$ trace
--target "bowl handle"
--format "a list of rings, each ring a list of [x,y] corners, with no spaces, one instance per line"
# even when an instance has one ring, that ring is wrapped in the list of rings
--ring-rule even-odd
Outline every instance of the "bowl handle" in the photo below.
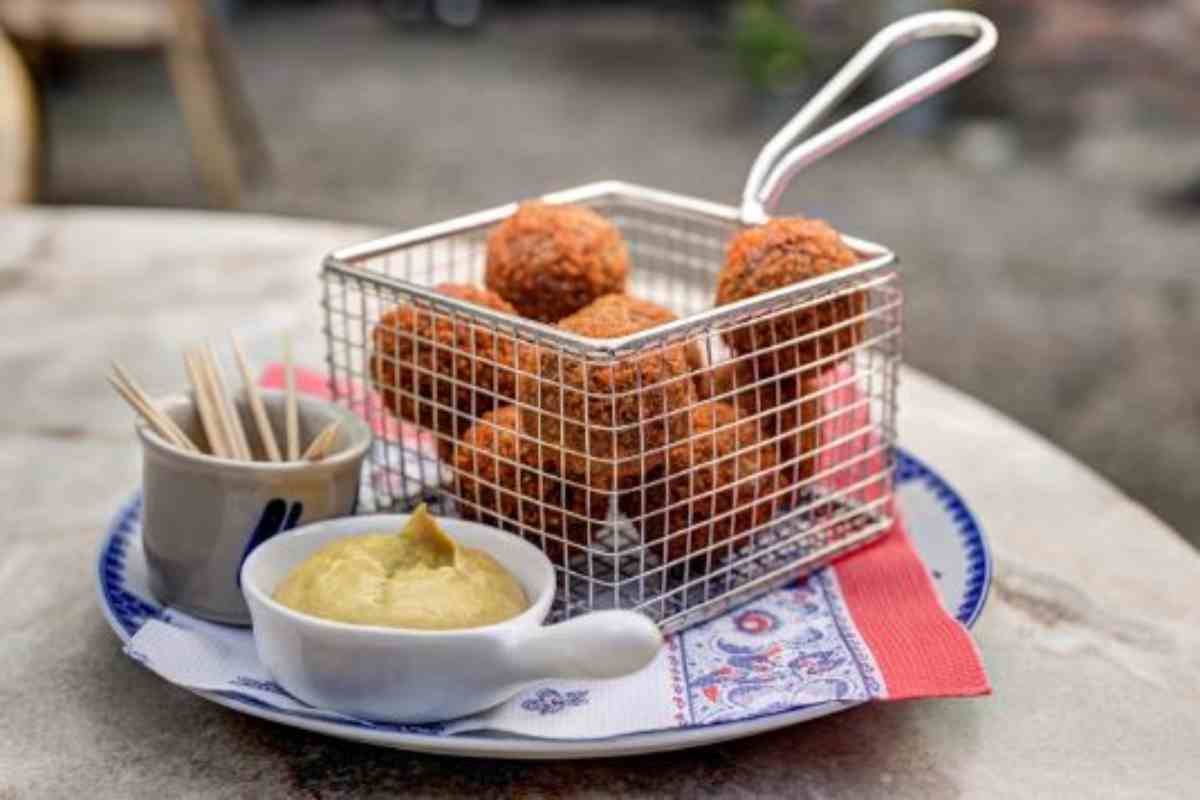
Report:
[[[590,613],[552,626],[537,627],[523,633],[513,641],[514,659],[523,680],[550,678],[579,679],[607,679],[620,677],[639,671],[654,660],[663,643],[662,633],[654,623],[642,614],[630,611],[607,610]]]

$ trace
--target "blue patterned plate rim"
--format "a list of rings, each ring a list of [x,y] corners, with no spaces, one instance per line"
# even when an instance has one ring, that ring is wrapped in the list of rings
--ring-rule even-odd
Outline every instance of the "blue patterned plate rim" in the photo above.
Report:
[[[328,735],[399,749],[455,755],[523,759],[604,757],[673,750],[719,742],[760,733],[848,709],[859,702],[832,702],[774,712],[749,719],[638,733],[597,740],[555,740],[494,733],[466,733],[450,736],[366,729],[355,725],[310,717],[265,706],[249,695],[227,692],[194,691],[199,695],[219,704],[250,715]],[[960,495],[935,470],[902,448],[895,448],[896,487],[915,482],[931,494],[951,522],[958,537],[965,564],[966,586],[954,616],[967,627],[973,626],[985,606],[992,578],[992,559],[981,525]],[[123,643],[129,640],[147,617],[160,614],[163,609],[123,588],[125,553],[141,514],[141,493],[137,492],[119,509],[103,539],[98,554],[97,588],[103,615]]]

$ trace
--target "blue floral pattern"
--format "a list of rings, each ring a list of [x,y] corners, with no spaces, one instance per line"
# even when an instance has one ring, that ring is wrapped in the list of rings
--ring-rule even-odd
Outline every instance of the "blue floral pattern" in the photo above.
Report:
[[[550,688],[544,688],[538,690],[530,697],[521,702],[521,706],[524,710],[542,715],[556,714],[570,707],[581,706],[588,703],[589,690],[570,690],[560,691]]]
[[[840,604],[836,591],[817,574],[765,596],[742,609],[680,633],[692,724],[713,724],[831,701],[863,701],[877,694],[881,686],[877,669],[868,657],[860,657],[856,632],[843,629],[833,607]]]

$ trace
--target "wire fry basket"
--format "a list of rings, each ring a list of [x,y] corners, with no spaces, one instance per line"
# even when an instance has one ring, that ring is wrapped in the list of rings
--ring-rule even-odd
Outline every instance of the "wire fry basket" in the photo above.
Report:
[[[787,582],[880,535],[893,524],[892,473],[902,296],[894,255],[882,245],[843,235],[859,261],[849,268],[714,308],[713,298],[728,241],[745,226],[764,222],[795,171],[981,66],[996,44],[991,23],[969,12],[937,12],[904,19],[878,34],[767,144],[752,167],[740,209],[612,180],[545,195],[544,203],[590,206],[617,226],[627,245],[632,266],[626,291],[669,308],[679,319],[619,338],[595,339],[477,305],[434,289],[443,283],[483,285],[487,233],[518,208],[511,204],[338,250],[325,259],[323,273],[327,361],[334,397],[364,416],[378,433],[360,509],[409,509],[424,501],[437,513],[495,524],[540,546],[555,564],[559,583],[553,620],[608,607],[643,611],[670,633],[714,616],[755,594]],[[788,147],[840,100],[882,54],[913,39],[941,35],[965,36],[977,41],[949,60],[793,148]]]

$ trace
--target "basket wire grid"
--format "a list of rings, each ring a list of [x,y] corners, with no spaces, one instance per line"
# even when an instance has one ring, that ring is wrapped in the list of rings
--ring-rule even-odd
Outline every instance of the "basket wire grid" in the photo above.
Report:
[[[439,292],[442,283],[483,285],[488,230],[517,210],[515,203],[335,251],[325,259],[323,274],[327,359],[333,396],[371,421],[378,435],[360,509],[409,509],[424,501],[437,513],[496,524],[540,546],[555,564],[558,583],[552,620],[610,607],[643,611],[670,633],[716,615],[750,596],[785,583],[884,533],[893,522],[892,485],[902,295],[892,252],[862,239],[841,237],[859,256],[854,266],[715,308],[712,303],[728,240],[745,225],[764,222],[794,171],[983,65],[995,45],[995,30],[984,18],[965,12],[934,12],[905,19],[880,32],[763,149],[750,172],[740,209],[615,181],[592,184],[545,196],[543,202],[589,205],[616,225],[628,247],[631,267],[627,292],[667,307],[678,319],[619,338],[595,340]],[[941,35],[975,37],[973,46],[789,151],[787,147],[831,108],[883,53],[916,38]]]
[[[671,632],[718,613],[740,598],[793,578],[887,529],[891,522],[890,449],[894,440],[901,297],[892,255],[876,245],[849,239],[863,259],[858,266],[814,288],[801,283],[766,297],[714,309],[710,307],[727,240],[739,227],[734,209],[694,205],[690,199],[608,182],[546,198],[590,205],[617,225],[628,245],[632,264],[629,292],[667,305],[681,320],[625,339],[591,340],[430,291],[439,282],[482,284],[486,231],[512,208],[409,238],[408,243],[381,242],[373,254],[345,252],[329,257],[324,274],[327,357],[335,395],[385,433],[374,451],[362,508],[407,510],[424,501],[438,513],[497,523],[541,546],[556,564],[560,584],[554,618],[611,607],[642,610]],[[757,341],[750,355],[734,355],[725,342],[736,331],[773,332],[781,319],[816,309],[836,307],[853,296],[863,299],[826,325],[783,340]],[[634,362],[633,376],[666,375],[663,380],[594,391],[591,381],[567,380],[568,373],[606,373]],[[708,401],[728,403],[741,414],[697,431],[692,412]],[[417,441],[389,419],[398,408],[410,419],[432,422],[432,430]],[[583,412],[570,413],[542,402],[546,395],[574,396]],[[788,368],[779,355],[807,344],[811,357]],[[646,401],[686,383],[684,403]],[[502,426],[484,412],[514,407],[509,426]],[[471,423],[485,432],[469,442],[455,436]],[[603,407],[640,410],[631,424]],[[408,308],[407,325],[386,314],[393,308]],[[682,471],[668,472],[672,452],[686,463]],[[573,460],[582,467],[569,474],[561,466]],[[562,365],[560,373],[539,369],[546,363]],[[637,444],[623,451],[616,443],[633,438]],[[583,428],[587,440],[562,433]],[[747,423],[761,431],[744,436]]]

